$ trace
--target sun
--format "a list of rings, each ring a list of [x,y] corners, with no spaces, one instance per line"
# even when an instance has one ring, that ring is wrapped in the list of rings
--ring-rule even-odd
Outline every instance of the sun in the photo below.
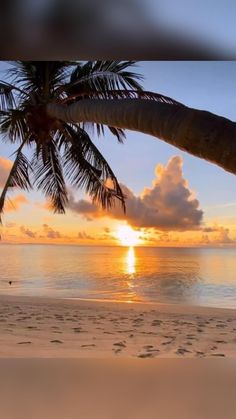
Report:
[[[119,240],[122,246],[135,246],[139,244],[140,242],[139,236],[139,232],[136,231],[131,228],[130,226],[126,225],[121,225],[123,226],[118,226],[116,234],[116,236]]]

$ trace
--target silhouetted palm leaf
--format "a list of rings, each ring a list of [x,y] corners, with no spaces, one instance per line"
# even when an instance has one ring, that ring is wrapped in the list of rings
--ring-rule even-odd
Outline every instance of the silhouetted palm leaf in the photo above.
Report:
[[[12,87],[8,84],[2,81],[0,83],[0,106],[2,111],[10,109],[8,108],[12,108],[15,106],[15,102],[14,97],[12,90],[13,90]]]
[[[18,187],[28,191],[31,187],[31,183],[29,177],[30,163],[26,157],[22,152],[24,144],[23,142],[16,153],[16,157],[13,164],[8,176],[7,180],[1,194],[0,199],[0,223],[1,221],[1,213],[3,213],[6,196],[9,188]]]
[[[66,205],[68,201],[67,192],[64,178],[61,163],[61,159],[56,145],[53,139],[48,143],[47,147],[43,147],[40,151],[35,154],[32,164],[33,164],[34,174],[35,179],[34,183],[40,191],[41,190],[51,201],[51,205],[55,213],[64,213]]]
[[[125,210],[125,199],[116,177],[108,164],[104,158],[85,131],[78,127],[73,128],[69,125],[65,125],[65,129],[68,134],[68,141],[64,156],[64,160],[65,172],[73,186],[85,188],[86,192],[91,196],[93,200],[100,204],[104,208],[108,208],[114,205],[115,198],[119,200]]]

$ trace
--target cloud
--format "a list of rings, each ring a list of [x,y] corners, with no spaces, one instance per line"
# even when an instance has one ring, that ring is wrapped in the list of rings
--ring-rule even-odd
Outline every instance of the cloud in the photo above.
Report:
[[[8,176],[10,170],[12,166],[12,161],[3,157],[0,156],[0,188],[2,188],[4,186]]]
[[[206,233],[210,233],[213,232],[218,231],[218,227],[205,227],[201,230]]]
[[[23,226],[21,226],[20,229],[21,232],[27,236],[31,238],[35,238],[37,237],[37,233],[32,231],[27,228],[26,228]]]
[[[219,225],[216,223],[212,226],[207,226],[201,229],[203,233],[202,238],[205,239],[210,242],[220,243],[224,244],[233,243],[236,241],[232,239],[231,239],[229,235],[230,235],[230,229],[221,225]],[[208,233],[209,234],[204,234],[204,233]]]
[[[19,209],[22,205],[27,204],[29,203],[28,199],[22,194],[18,194],[12,198],[7,200],[4,207],[4,211],[7,212],[15,211]]]
[[[194,230],[199,228],[201,224],[203,216],[203,212],[199,207],[199,203],[192,192],[183,176],[182,166],[183,164],[182,158],[178,156],[174,156],[168,162],[166,166],[160,164],[156,166],[155,171],[156,176],[150,188],[145,188],[143,192],[139,196],[135,196],[133,192],[126,186],[122,184],[122,189],[126,197],[126,215],[122,212],[121,208],[117,206],[113,208],[108,212],[101,210],[97,205],[85,200],[76,201],[71,193],[69,198],[69,205],[70,210],[81,215],[88,220],[103,217],[109,217],[126,221],[134,227],[141,228],[152,228],[163,231],[181,231]]]
[[[93,238],[90,234],[89,236],[85,231],[82,231],[78,232],[78,238],[82,240],[94,240],[94,236]]]
[[[43,229],[46,237],[50,239],[56,239],[61,238],[61,234],[57,231],[53,230],[48,224],[43,224]]]
[[[229,236],[229,229],[222,226],[218,228],[218,234],[215,240],[223,244],[233,243],[233,241]]]
[[[9,228],[14,228],[16,225],[16,223],[12,222],[6,222],[5,225],[6,228],[11,229]]]
[[[69,194],[69,198],[68,207],[72,212],[80,214],[88,221],[92,221],[94,219],[92,218],[97,218],[98,214],[100,213],[98,207],[94,204],[91,202],[87,201],[83,199],[78,201],[76,201],[71,191]]]

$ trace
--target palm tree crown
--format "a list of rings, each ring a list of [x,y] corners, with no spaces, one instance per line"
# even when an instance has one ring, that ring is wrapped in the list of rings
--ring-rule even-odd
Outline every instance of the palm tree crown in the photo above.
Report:
[[[67,123],[54,119],[47,114],[45,106],[49,103],[56,103],[69,105],[75,101],[92,97],[107,98],[112,98],[118,95],[132,96],[133,92],[137,91],[141,92],[142,88],[139,82],[142,76],[127,69],[135,65],[134,61],[90,61],[85,63],[71,62],[27,62],[19,61],[14,63],[7,74],[9,82],[0,81],[0,131],[7,140],[18,145],[15,154],[15,159],[0,198],[0,215],[3,211],[5,201],[9,188],[16,187],[28,190],[34,185],[44,193],[46,197],[50,199],[52,208],[58,213],[64,213],[68,200],[67,184],[78,187],[83,187],[88,194],[104,208],[109,208],[117,198],[125,210],[125,199],[116,177],[109,165],[90,138],[89,134],[91,126],[95,126],[98,135],[104,134],[104,126],[100,124]],[[108,127],[120,143],[124,140],[125,134],[123,130],[115,127]],[[33,151],[33,157],[29,160],[24,153],[24,149],[28,145]]]

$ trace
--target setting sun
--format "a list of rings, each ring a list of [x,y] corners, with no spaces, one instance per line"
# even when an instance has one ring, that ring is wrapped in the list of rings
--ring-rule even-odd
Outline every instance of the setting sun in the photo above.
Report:
[[[139,244],[140,242],[139,233],[131,228],[130,226],[126,225],[121,225],[123,226],[119,226],[117,230],[116,236],[119,240],[122,246],[135,246]]]

